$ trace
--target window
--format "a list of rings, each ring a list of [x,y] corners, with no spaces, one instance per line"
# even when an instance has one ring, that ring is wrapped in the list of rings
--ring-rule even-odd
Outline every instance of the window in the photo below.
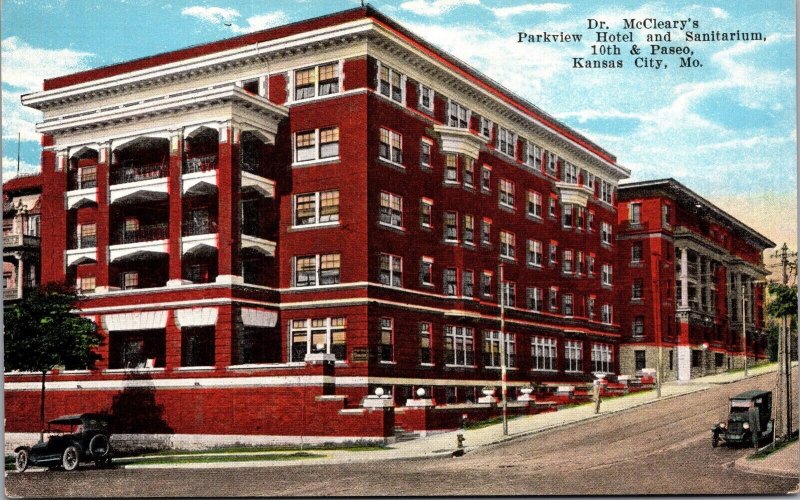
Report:
[[[513,282],[504,281],[502,285],[503,295],[503,307],[516,307],[516,284]]]
[[[633,225],[637,225],[641,223],[641,203],[631,203],[629,206],[629,222]]]
[[[431,169],[431,162],[432,144],[426,140],[420,141],[420,164],[422,168]]]
[[[76,282],[76,288],[79,294],[89,294],[94,293],[96,285],[96,279],[93,275],[89,277],[78,278]]]
[[[514,157],[515,155],[516,137],[513,133],[506,129],[502,127],[498,127],[499,131],[498,136],[498,147],[500,151],[509,156]]]
[[[456,296],[458,288],[457,279],[457,270],[454,268],[448,268],[444,270],[443,279],[444,289],[444,294],[448,296]]]
[[[601,195],[601,199],[608,204],[612,204],[612,199],[613,185],[601,179],[600,183],[601,191],[600,189]]]
[[[691,350],[691,368],[697,368],[702,366],[703,358],[703,351],[699,350]]]
[[[426,198],[422,198],[420,204],[420,223],[421,227],[426,228],[432,228],[432,211],[433,201]]]
[[[109,334],[109,368],[113,369],[126,368],[144,368],[148,359],[155,359],[155,367],[164,367],[165,359],[165,331],[160,330],[113,331]]]
[[[612,286],[612,274],[613,270],[612,265],[608,264],[603,264],[601,272],[601,284],[605,286]]]
[[[488,139],[491,139],[493,125],[492,121],[487,118],[482,116],[480,119],[480,127],[479,131],[482,136]]]
[[[300,226],[318,225],[339,222],[339,190],[327,191],[295,195],[294,226]]]
[[[556,202],[557,204],[556,197],[552,194],[549,200],[549,212],[548,214],[551,219],[555,219],[556,217]]]
[[[434,112],[434,91],[430,88],[420,84],[419,87],[419,106],[425,110],[429,112]]]
[[[464,366],[474,366],[474,348],[473,344],[474,340],[474,329],[467,327],[446,325],[444,328],[444,341],[445,361],[447,365]]]
[[[574,311],[573,310],[573,294],[564,294],[562,297],[562,314],[566,316],[572,316]]]
[[[301,256],[295,257],[295,287],[305,287],[336,284],[340,282],[340,254],[316,254],[318,255]]]
[[[515,259],[515,236],[513,233],[506,231],[500,231],[500,256],[510,259]]]
[[[557,311],[557,307],[558,289],[555,287],[551,287],[549,291],[549,310],[552,311]]]
[[[576,253],[575,266],[575,271],[576,275],[580,276],[582,274],[583,270],[584,255],[583,251],[577,251]]]
[[[468,157],[463,157],[463,184],[465,188],[472,188],[474,185],[474,168],[475,160]]]
[[[570,203],[564,203],[562,206],[562,226],[565,228],[571,228],[573,224],[573,205]]]
[[[448,125],[452,127],[467,129],[469,128],[469,123],[470,111],[453,100],[449,102],[448,119]]]
[[[393,318],[380,318],[380,362],[391,362],[394,360],[393,355],[393,342],[394,338],[393,333]]]
[[[474,232],[475,226],[474,217],[471,215],[464,215],[463,234],[463,239],[465,244],[474,245]]]
[[[492,223],[490,219],[483,218],[481,225],[481,243],[486,246],[491,246],[491,225]]]
[[[603,222],[601,226],[601,243],[608,245],[611,245],[612,237],[612,229],[611,224],[607,223],[608,222]]]
[[[121,275],[121,287],[123,290],[134,289],[138,288],[139,284],[139,279],[138,272],[133,271],[131,272],[123,272]]]
[[[383,159],[402,166],[403,161],[402,156],[402,136],[398,133],[381,127],[380,132],[379,157]]]
[[[259,78],[247,80],[241,82],[242,89],[252,94],[259,95]]]
[[[572,274],[574,269],[573,268],[573,250],[564,250],[563,253],[562,268],[562,272],[568,274]]]
[[[556,177],[557,169],[558,156],[551,152],[547,152],[547,173]]]
[[[484,165],[481,171],[481,187],[482,191],[487,192],[487,193],[491,191],[491,167]]]
[[[565,162],[562,171],[562,180],[567,183],[572,184],[578,184],[578,167],[568,162]]]
[[[593,297],[589,297],[587,301],[587,315],[589,319],[593,319],[595,315],[595,298]]]
[[[565,350],[566,364],[565,371],[570,372],[582,372],[582,342],[576,341],[565,341]]]
[[[631,248],[631,263],[637,263],[642,261],[643,246],[642,242],[633,242]]]
[[[433,259],[428,257],[422,257],[422,259],[420,262],[420,282],[422,285],[433,286]]]
[[[400,229],[402,229],[402,197],[386,192],[381,192],[380,197],[380,223]]]
[[[458,233],[457,212],[450,211],[446,211],[444,214],[444,240],[447,242],[458,242]]]
[[[79,244],[78,248],[92,248],[97,246],[96,226],[95,222],[90,224],[82,224],[80,227],[80,233]]]
[[[556,371],[556,359],[557,354],[556,347],[556,339],[537,336],[531,338],[532,370],[541,370]]]
[[[635,362],[635,370],[637,372],[646,368],[646,351],[642,350],[634,350]]]
[[[590,254],[587,258],[587,273],[589,276],[593,276],[595,272],[595,259],[596,261],[594,254]]]
[[[613,371],[612,360],[612,346],[607,344],[601,344],[593,343],[591,352],[592,370],[594,372],[599,372],[610,373]]]
[[[585,214],[585,208],[580,206],[574,205],[574,216],[575,226],[578,230],[582,230],[584,226]]]
[[[542,292],[541,288],[535,287],[528,287],[527,291],[528,309],[539,312],[542,310]]]
[[[643,279],[634,279],[632,286],[632,300],[643,300]]]
[[[445,154],[445,174],[444,183],[458,183],[458,178],[457,155],[453,154]]]
[[[539,192],[527,191],[527,214],[532,217],[537,218],[542,218],[542,197]]]
[[[296,362],[304,361],[306,354],[320,352],[334,354],[336,360],[346,361],[346,318],[327,318],[301,319],[291,320],[290,325],[291,351],[291,361]]]
[[[321,96],[333,94],[339,92],[339,66],[338,62],[335,62],[294,71],[295,100],[299,100],[311,98],[317,96]]]
[[[79,189],[91,188],[96,187],[97,183],[97,167],[98,166],[94,165],[89,166],[81,167],[78,172],[79,182]]]
[[[485,367],[501,368],[501,337],[505,337],[505,363],[507,367],[515,367],[515,342],[514,335],[507,333],[503,335],[498,331],[483,331],[483,363]]]
[[[607,324],[611,324],[613,319],[613,310],[611,304],[603,304],[601,311],[601,322]]]
[[[644,316],[636,316],[633,321],[632,328],[632,336],[636,337],[640,337],[644,336]]]
[[[419,360],[420,364],[432,364],[431,345],[431,324],[426,322],[420,322],[418,331],[419,341]]]
[[[380,283],[394,287],[402,287],[402,257],[388,254],[380,254]]]
[[[402,103],[404,102],[403,82],[404,80],[403,75],[391,68],[381,63],[380,65],[379,78],[379,93],[395,101]]]
[[[138,218],[134,217],[125,217],[124,222],[124,231],[129,232],[138,231],[140,227]]]
[[[187,267],[185,274],[185,278],[190,281],[194,283],[208,283],[210,279],[209,267],[207,263],[201,264],[192,264]]]
[[[665,227],[670,227],[671,213],[671,209],[670,205],[662,205],[662,226]]]
[[[515,187],[513,182],[502,178],[499,181],[499,205],[514,209],[514,197]]]
[[[528,141],[527,146],[527,151],[526,164],[531,167],[535,168],[536,170],[541,171],[542,156],[540,147]]]
[[[553,242],[551,242],[549,246],[549,264],[550,266],[554,266],[557,262],[557,251],[558,247],[557,243]]]
[[[541,241],[535,240],[528,240],[527,245],[528,245],[527,252],[527,262],[529,266],[541,267],[543,259],[542,250],[542,245]]]
[[[586,171],[584,171],[585,177],[585,183],[586,187],[593,191],[594,191],[595,185],[595,175]]]
[[[488,271],[483,271],[481,279],[481,292],[483,296],[488,297],[492,295],[491,290],[492,277],[492,273]]]
[[[587,231],[591,232],[594,231],[594,220],[595,216],[594,211],[590,210],[587,219]]]
[[[304,162],[338,157],[339,153],[339,131],[338,127],[331,127],[327,128],[298,132],[295,135],[295,162]]]
[[[466,297],[472,297],[474,294],[474,271],[470,270],[465,270],[462,274],[462,295]]]
[[[181,329],[181,366],[185,367],[196,366],[214,366],[214,340],[215,328],[213,327],[194,327]]]

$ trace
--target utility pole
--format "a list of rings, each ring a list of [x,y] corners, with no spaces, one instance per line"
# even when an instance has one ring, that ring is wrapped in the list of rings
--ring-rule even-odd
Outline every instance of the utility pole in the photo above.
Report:
[[[505,317],[505,303],[506,287],[504,283],[504,269],[502,261],[499,265],[499,271],[500,309],[500,333],[499,338],[500,342],[501,374],[502,417],[503,436],[508,436],[507,405],[507,377],[506,354],[506,341],[504,329]]]
[[[742,300],[741,301],[742,336],[743,357],[744,365],[744,377],[747,378],[748,374],[747,350],[746,341],[746,319],[745,296],[745,292],[746,288],[744,284],[742,284],[741,289]],[[744,279],[740,280],[744,282]]]
[[[660,254],[654,254],[656,265],[656,272],[654,275],[652,283],[653,291],[653,300],[655,307],[655,313],[654,322],[655,334],[658,347],[656,373],[656,397],[661,398],[662,394],[663,362],[663,350],[661,316],[661,306],[662,308],[660,293],[660,275],[661,267]]]
[[[793,395],[791,379],[791,337],[788,316],[781,316],[779,325],[778,360],[777,398],[779,408],[776,412],[776,434],[780,432],[787,440],[791,436],[792,428],[792,399]],[[781,259],[780,265],[782,269],[782,283],[788,287],[790,265],[789,258],[798,255],[793,252],[789,252],[788,246],[785,242],[780,249],[774,254]]]

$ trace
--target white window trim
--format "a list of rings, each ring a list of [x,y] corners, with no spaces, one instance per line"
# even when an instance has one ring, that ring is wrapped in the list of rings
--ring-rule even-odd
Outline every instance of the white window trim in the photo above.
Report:
[[[293,353],[292,349],[293,345],[293,335],[294,331],[293,324],[294,321],[304,321],[304,329],[307,333],[306,340],[306,354],[311,353],[311,346],[312,330],[321,330],[322,328],[312,329],[311,324],[312,319],[323,319],[321,318],[299,318],[296,320],[289,320],[288,337],[290,363],[301,362],[305,360],[297,360],[291,359]],[[332,319],[338,319],[343,317],[338,316],[336,317],[324,317],[326,334],[325,341],[326,347],[325,352],[331,355],[332,337]],[[347,321],[345,317],[345,321],[343,329],[345,332],[345,340],[347,337]],[[337,362],[345,362],[345,360],[337,360]],[[340,329],[337,325],[336,330]]]
[[[312,66],[304,65],[291,68],[287,70],[289,77],[287,80],[287,85],[289,89],[287,103],[304,103],[339,95],[343,93],[343,76],[344,61],[340,59],[317,64]],[[319,94],[319,67],[328,65],[334,62],[338,64],[338,92],[321,96]],[[296,99],[295,74],[298,71],[311,68],[312,67],[315,69],[315,91],[313,97],[302,99]]]
[[[321,149],[320,136],[320,130],[325,129],[334,128],[339,129],[338,125],[337,126],[321,127],[314,129],[315,137],[315,158],[301,161],[297,160],[297,152],[296,137],[298,133],[308,132],[311,130],[301,130],[292,134],[292,149],[293,161],[292,166],[302,166],[338,161],[340,160],[340,155],[322,158],[320,156]],[[341,136],[337,142],[339,145],[339,151],[341,151]]]
[[[379,60],[377,62],[377,69],[376,94],[396,104],[406,105],[407,98],[406,85],[407,79],[406,75],[395,69],[391,66],[385,64]],[[401,100],[398,101],[391,97],[391,77],[392,73],[396,73],[400,74]],[[390,86],[390,95],[388,96],[382,93],[380,88],[381,78],[381,71],[384,65],[389,69],[390,80],[389,78]]]
[[[427,86],[420,82],[418,85],[418,104],[419,108],[426,111],[430,113],[434,113],[435,105],[435,92],[432,88]],[[422,100],[423,94],[423,88],[430,91],[430,107],[424,105]]]
[[[339,253],[339,283],[324,285],[321,284],[321,257],[324,255],[336,255],[336,253],[326,253],[324,254],[314,254],[315,262],[316,285],[312,285],[298,286],[296,281],[297,277],[297,267],[296,260],[300,257],[311,257],[311,255],[297,255],[292,258],[292,278],[293,288],[299,290],[334,287],[342,285],[341,276],[342,267],[341,264],[341,253]]]
[[[389,283],[381,283],[384,285],[393,288],[404,288],[402,281],[404,273],[403,264],[403,257],[397,255],[385,253],[380,253],[380,259],[387,255],[388,259],[389,269]],[[399,260],[400,268],[399,274],[400,280],[400,285],[398,286],[392,284],[394,280],[395,274],[393,263],[397,260]],[[379,273],[383,273],[383,269],[379,265]]]
[[[305,229],[323,227],[338,226],[340,222],[340,219],[329,222],[318,222],[310,224],[304,224],[298,225],[297,222],[296,212],[297,206],[297,198],[300,196],[315,194],[315,217],[317,221],[319,221],[321,212],[321,193],[336,192],[340,190],[327,190],[325,191],[319,191],[311,193],[299,193],[292,196],[292,220],[293,224],[290,229]],[[339,207],[341,210],[341,203]],[[339,215],[341,218],[341,213]]]
[[[400,144],[401,160],[403,155],[403,135],[400,133],[388,128],[384,127],[379,127],[379,146],[380,144],[380,130],[386,130],[389,135],[389,158],[384,157],[380,155],[380,147],[378,158],[379,160],[397,167],[405,169],[404,164],[396,162],[391,159],[392,153],[392,140],[393,136],[398,136],[400,140]],[[429,164],[426,168],[430,168]]]

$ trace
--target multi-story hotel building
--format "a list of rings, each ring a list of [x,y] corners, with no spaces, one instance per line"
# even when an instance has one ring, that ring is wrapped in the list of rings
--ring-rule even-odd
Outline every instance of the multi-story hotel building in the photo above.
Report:
[[[766,339],[762,331],[764,326],[763,307],[766,271],[762,256],[764,250],[775,246],[773,242],[731,216],[674,179],[664,179],[623,184],[619,187],[618,212],[620,232],[617,242],[617,270],[627,278],[619,284],[620,296],[622,346],[620,356],[620,372],[631,374],[644,368],[656,369],[660,344],[662,355],[662,368],[665,379],[687,380],[694,377],[744,366],[745,353],[750,363],[765,357]]]
[[[3,185],[3,301],[8,304],[13,303],[22,297],[26,290],[37,286],[39,282],[41,205],[40,204],[41,182],[38,176],[24,175]]]

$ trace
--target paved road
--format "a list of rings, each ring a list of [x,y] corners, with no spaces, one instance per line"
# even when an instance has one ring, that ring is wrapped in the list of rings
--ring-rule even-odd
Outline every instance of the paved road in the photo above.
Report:
[[[799,481],[742,473],[732,468],[733,461],[752,450],[710,447],[710,427],[726,414],[727,397],[750,388],[768,388],[774,382],[774,374],[764,376],[653,404],[631,411],[477,450],[461,458],[373,462],[342,465],[317,465],[259,468],[185,470],[82,470],[75,472],[8,474],[6,486],[10,495],[59,497],[82,496],[206,496],[319,495],[395,495],[632,494],[641,493],[664,494],[781,494],[794,489]]]

